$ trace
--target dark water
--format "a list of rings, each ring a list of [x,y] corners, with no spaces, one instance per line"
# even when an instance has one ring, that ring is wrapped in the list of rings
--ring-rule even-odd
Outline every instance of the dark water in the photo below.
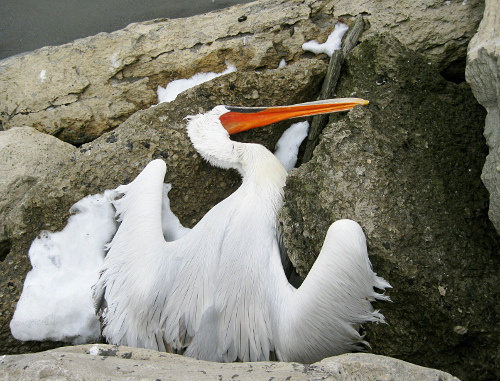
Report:
[[[252,0],[119,0],[0,0],[0,59],[24,52],[34,50],[47,45],[58,45],[102,32],[110,32],[120,29],[133,22],[137,22],[160,18],[180,18],[203,13],[241,3],[247,3]]]

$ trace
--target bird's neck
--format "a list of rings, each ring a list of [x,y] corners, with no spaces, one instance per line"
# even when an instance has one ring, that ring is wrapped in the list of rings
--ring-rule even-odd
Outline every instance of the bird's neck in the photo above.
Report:
[[[287,174],[286,170],[277,158],[268,150],[263,146],[259,144],[239,143],[235,142],[239,152],[241,169],[240,172],[243,178],[242,187],[255,196],[260,196],[262,202],[266,204],[271,203],[275,212],[278,212],[282,205],[283,199],[283,189],[285,185]]]

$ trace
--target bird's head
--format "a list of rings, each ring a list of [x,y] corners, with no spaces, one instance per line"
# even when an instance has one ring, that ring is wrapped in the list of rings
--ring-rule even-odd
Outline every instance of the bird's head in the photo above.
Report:
[[[196,150],[206,159],[214,165],[226,168],[232,167],[239,169],[239,156],[234,148],[236,143],[229,139],[229,135],[278,122],[283,120],[350,110],[357,105],[368,105],[368,100],[356,98],[339,98],[298,104],[289,106],[259,107],[217,106],[207,113],[188,117],[187,132]]]

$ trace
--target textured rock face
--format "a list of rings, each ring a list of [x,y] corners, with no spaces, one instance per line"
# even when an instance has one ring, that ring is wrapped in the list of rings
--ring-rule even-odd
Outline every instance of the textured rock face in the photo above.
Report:
[[[44,140],[50,141],[55,152],[51,152],[47,170],[37,167],[45,181],[32,184],[30,193],[25,195],[20,205],[14,193],[1,194],[2,205],[15,205],[16,218],[9,226],[4,253],[5,260],[0,261],[0,353],[16,353],[46,349],[57,344],[49,343],[22,343],[14,340],[8,328],[17,300],[21,294],[24,278],[30,267],[27,254],[31,242],[41,230],[58,231],[66,224],[70,206],[88,194],[94,194],[131,182],[148,162],[155,158],[163,158],[167,164],[166,182],[171,182],[174,186],[169,194],[174,212],[180,217],[184,225],[191,226],[196,222],[215,204],[230,194],[240,182],[235,172],[215,168],[204,162],[192,147],[185,131],[185,116],[207,111],[218,104],[230,103],[252,106],[275,103],[291,104],[313,99],[327,68],[322,61],[306,59],[285,68],[261,72],[234,73],[185,92],[170,104],[164,104],[136,113],[116,129],[77,149],[52,137],[37,132],[35,136],[43,136],[39,143],[32,143],[36,148],[24,149],[27,163],[41,159],[39,152],[44,150]],[[272,149],[286,125],[267,127],[239,135],[236,139],[261,143]],[[11,151],[0,150],[0,173],[11,173],[12,161]],[[17,128],[0,134],[5,135],[15,135]],[[55,171],[50,163],[64,162]],[[5,221],[8,209],[4,208],[0,220]],[[19,143],[16,150],[23,150],[23,143]],[[38,154],[30,157],[30,152]],[[60,147],[71,147],[65,150]]]
[[[327,379],[338,381],[347,381],[358,379],[369,381],[374,380],[441,381],[458,381],[458,379],[445,372],[421,367],[398,360],[380,356],[365,354],[350,354],[328,358],[312,365],[305,365],[297,363],[286,363],[268,362],[223,364],[196,360],[188,357],[156,352],[151,350],[105,345],[84,345],[80,346],[61,348],[46,352],[26,355],[6,356],[0,359],[0,369],[8,379],[27,380],[46,378],[62,380],[98,380],[105,379],[114,380],[118,379],[149,380],[177,380],[181,379],[198,380],[226,380],[287,379],[298,380]]]
[[[453,70],[452,63],[463,62],[467,43],[476,29],[482,15],[482,2],[478,0],[443,2],[435,0],[420,2],[395,0],[380,2],[329,0],[265,0],[186,19],[164,20],[133,24],[122,30],[111,33],[104,33],[61,46],[43,48],[32,53],[14,57],[0,62],[0,118],[4,129],[26,124],[71,143],[79,144],[93,140],[104,132],[116,127],[136,111],[156,103],[156,88],[178,78],[187,78],[198,72],[225,70],[227,60],[238,67],[239,71],[247,70],[276,68],[282,58],[289,63],[309,54],[302,51],[301,46],[306,40],[317,39],[323,42],[333,29],[335,17],[351,17],[363,12],[370,25],[369,33],[395,33],[402,42],[423,53],[443,70]]]
[[[489,217],[493,222],[498,232],[500,232],[500,106],[500,42],[498,38],[500,34],[500,3],[496,1],[486,1],[486,7],[483,19],[477,33],[470,42],[467,60],[466,76],[476,98],[487,110],[484,133],[490,150],[483,168],[482,177],[483,181],[490,193],[490,200]]]
[[[282,58],[292,62],[302,54],[300,47],[305,40],[305,34],[313,34],[314,25],[309,16],[314,11],[321,20],[327,16],[333,30],[332,14],[321,11],[324,2],[310,1],[311,8],[303,2],[294,1],[284,6],[282,1],[269,1],[265,6],[253,4],[234,7],[222,12],[215,12],[187,19],[163,20],[133,24],[122,30],[110,34],[104,33],[61,46],[43,48],[33,53],[5,60],[0,65],[2,104],[2,120],[4,128],[27,124],[66,141],[77,144],[93,140],[104,132],[117,126],[136,111],[157,103],[156,88],[175,79],[189,77],[199,72],[224,71],[227,61],[237,66],[238,70],[276,68]],[[240,23],[238,18],[244,15],[248,18]]]
[[[481,20],[484,7],[484,2],[480,0],[454,1],[442,1],[426,0],[417,2],[413,1],[386,0],[382,1],[362,1],[340,0],[335,2],[334,8],[336,17],[341,17],[363,13],[370,24],[369,30],[365,33],[364,38],[377,34],[391,34],[404,45],[415,51],[421,53],[441,71],[446,76],[459,80],[463,80],[463,71],[465,67],[465,59],[468,42],[477,30],[477,26]]]
[[[12,231],[17,229],[22,231],[23,227],[16,224],[19,219],[20,206],[31,197],[31,190],[50,173],[54,174],[58,172],[69,155],[74,152],[76,148],[53,137],[39,132],[29,127],[15,128],[8,131],[0,131],[0,157],[2,158],[0,166],[0,192],[1,196],[0,201],[0,258],[7,254],[11,245],[9,239],[12,235]]]
[[[484,112],[474,100],[466,84],[457,85],[444,81],[422,57],[401,46],[396,40],[370,36],[353,51],[346,63],[337,94],[341,96],[358,95],[370,100],[370,106],[355,109],[344,118],[326,128],[310,162],[291,172],[287,182],[282,220],[285,240],[292,260],[302,275],[308,271],[319,251],[329,225],[337,219],[348,218],[358,221],[364,229],[375,271],[389,281],[395,289],[387,291],[394,303],[380,305],[389,325],[367,325],[367,338],[376,353],[392,356],[423,365],[443,369],[463,378],[474,368],[475,379],[493,377],[498,347],[499,239],[486,216],[487,194],[479,179],[486,152],[482,130]]]

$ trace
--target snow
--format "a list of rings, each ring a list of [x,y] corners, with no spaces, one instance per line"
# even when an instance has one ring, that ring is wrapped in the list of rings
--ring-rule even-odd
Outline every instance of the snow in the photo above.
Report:
[[[40,74],[39,75],[40,81],[43,82],[45,81],[46,77],[46,70],[41,70]]]
[[[284,58],[282,59],[281,60],[278,66],[278,69],[284,68],[287,64],[286,60]]]
[[[109,69],[111,72],[115,72],[117,68],[119,68],[121,64],[121,62],[120,60],[117,52],[115,52],[110,58],[111,65],[109,68]]]
[[[98,278],[98,274],[105,252],[105,244],[109,242],[116,230],[114,211],[109,202],[110,191],[101,194],[85,197],[74,205],[69,211],[75,213],[69,218],[68,223],[62,231],[53,233],[44,231],[33,242],[28,253],[33,268],[27,275],[22,293],[10,325],[13,336],[19,340],[45,340],[62,341],[79,344],[100,338],[99,321],[94,312],[91,288]]]
[[[97,346],[99,345],[96,345],[92,346],[89,350],[89,354],[93,356],[95,356],[99,355],[99,349],[101,349]]]
[[[331,57],[334,51],[340,49],[343,36],[348,29],[348,27],[345,23],[338,22],[335,27],[333,32],[329,36],[326,42],[321,44],[315,40],[306,42],[302,46],[302,50],[310,51],[316,54],[324,53]]]
[[[174,101],[177,95],[186,90],[199,84],[206,82],[223,75],[231,73],[236,71],[236,66],[227,63],[227,69],[220,73],[215,73],[211,72],[207,73],[198,73],[190,78],[186,79],[181,79],[175,80],[167,84],[167,86],[165,87],[158,86],[157,90],[158,98],[158,103],[169,102]]]
[[[292,124],[283,134],[277,143],[274,154],[277,157],[288,172],[295,167],[299,148],[303,140],[307,137],[309,126],[309,122],[305,121]]]

